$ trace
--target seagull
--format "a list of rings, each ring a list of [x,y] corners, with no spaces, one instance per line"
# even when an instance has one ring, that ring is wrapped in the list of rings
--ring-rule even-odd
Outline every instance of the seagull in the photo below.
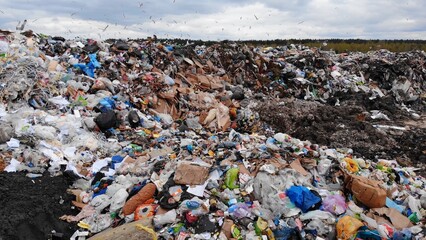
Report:
[[[304,24],[304,21],[300,21],[299,23],[298,21],[298,25],[302,24],[303,22]]]
[[[108,24],[102,31],[105,32],[106,30],[109,26]]]
[[[140,3],[139,4],[140,9],[143,5],[143,2],[142,2]]]
[[[77,13],[75,12],[74,12],[69,15],[72,16],[73,16]]]
[[[27,22],[26,18],[21,25],[20,23],[21,23],[19,20],[17,27],[16,25],[16,30],[18,30],[22,31],[24,29]]]
[[[255,20],[259,20],[259,19],[254,13],[254,17],[257,19]]]

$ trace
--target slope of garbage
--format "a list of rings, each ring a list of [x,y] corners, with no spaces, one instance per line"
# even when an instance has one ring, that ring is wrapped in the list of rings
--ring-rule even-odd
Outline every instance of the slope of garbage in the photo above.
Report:
[[[1,31],[0,40],[1,69],[0,76],[0,191],[3,204],[0,238],[9,239],[331,239],[424,239],[425,233],[426,197],[424,171],[426,148],[425,138],[426,54],[421,51],[394,53],[384,50],[361,53],[342,54],[296,45],[276,47],[253,47],[231,42],[223,42],[208,46],[190,44],[182,45],[160,42],[155,39],[102,41],[41,36],[28,32],[20,34]]]

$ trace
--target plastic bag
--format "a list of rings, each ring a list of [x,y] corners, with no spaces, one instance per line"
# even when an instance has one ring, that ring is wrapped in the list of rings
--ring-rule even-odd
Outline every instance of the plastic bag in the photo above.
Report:
[[[332,161],[328,159],[324,159],[322,160],[318,163],[318,164],[317,168],[318,172],[320,175],[324,175],[328,172],[332,165]]]
[[[329,233],[330,231],[329,227],[325,225],[322,221],[318,219],[313,219],[315,220],[310,221],[305,228],[307,230],[314,230],[320,235],[325,235]]]
[[[158,227],[162,226],[166,224],[173,223],[175,222],[177,217],[177,213],[175,209],[173,209],[164,214],[158,215],[159,214],[155,215],[155,216],[153,220],[154,221],[154,225]]]
[[[141,204],[136,208],[134,216],[135,221],[142,219],[150,218],[154,216],[155,215],[155,211],[158,205],[154,204]]]
[[[412,234],[410,230],[408,229],[402,229],[404,230],[394,232],[392,239],[395,240],[411,240],[412,238]]]
[[[356,237],[360,239],[365,239],[378,240],[382,240],[382,238],[377,230],[369,230],[367,227],[363,226],[358,231]]]
[[[330,213],[325,211],[317,210],[313,211],[311,211],[307,213],[300,215],[300,220],[305,221],[305,220],[314,219],[327,220],[325,221],[329,224],[334,224],[336,220],[334,216]]]
[[[349,216],[344,216],[338,221],[336,225],[337,235],[339,239],[348,240],[352,238],[357,232],[358,229],[363,226],[363,223],[357,219]]]
[[[115,212],[122,208],[124,205],[126,200],[129,195],[125,188],[121,188],[123,189],[120,189],[112,196],[110,210],[111,212]]]
[[[231,168],[226,172],[225,183],[226,187],[230,189],[234,189],[239,188],[239,185],[237,184],[238,178],[239,168]]]
[[[298,207],[305,213],[310,209],[314,207],[318,204],[321,203],[321,198],[317,196],[308,189],[306,187],[300,186],[291,186],[286,192],[286,194],[294,204]]]
[[[337,215],[343,214],[346,210],[347,206],[344,197],[338,194],[333,194],[335,195],[330,195],[326,197],[323,201],[323,206],[324,210]]]

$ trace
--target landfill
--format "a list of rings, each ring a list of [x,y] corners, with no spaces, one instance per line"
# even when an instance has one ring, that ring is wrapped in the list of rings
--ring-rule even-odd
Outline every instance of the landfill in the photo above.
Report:
[[[66,194],[73,199],[66,208],[77,210],[75,214],[64,213],[56,220],[73,226],[71,233],[52,232],[51,239],[263,239],[425,239],[426,206],[425,147],[426,54],[422,51],[395,53],[386,50],[343,54],[297,45],[270,47],[249,46],[232,42],[220,42],[208,46],[191,44],[180,45],[154,38],[143,40],[122,40],[68,39],[39,35],[29,31],[20,34],[2,31],[0,35],[0,168],[1,176],[21,171],[34,182],[44,177],[66,176],[70,181]],[[17,233],[5,228],[0,233],[7,237]]]

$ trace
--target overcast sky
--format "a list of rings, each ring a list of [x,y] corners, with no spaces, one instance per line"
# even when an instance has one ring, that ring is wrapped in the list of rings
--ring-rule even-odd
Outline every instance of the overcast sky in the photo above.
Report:
[[[81,37],[100,38],[145,38],[154,34],[162,38],[184,38],[210,40],[222,40],[226,39],[239,40],[253,39],[326,38],[400,39],[426,39],[426,4],[424,0],[269,0],[258,1],[216,0],[145,0],[141,1],[121,0],[70,0],[66,1],[52,0],[0,0],[0,29],[15,30],[19,21],[28,20],[25,30],[31,29],[38,33],[63,36],[67,38]]]

